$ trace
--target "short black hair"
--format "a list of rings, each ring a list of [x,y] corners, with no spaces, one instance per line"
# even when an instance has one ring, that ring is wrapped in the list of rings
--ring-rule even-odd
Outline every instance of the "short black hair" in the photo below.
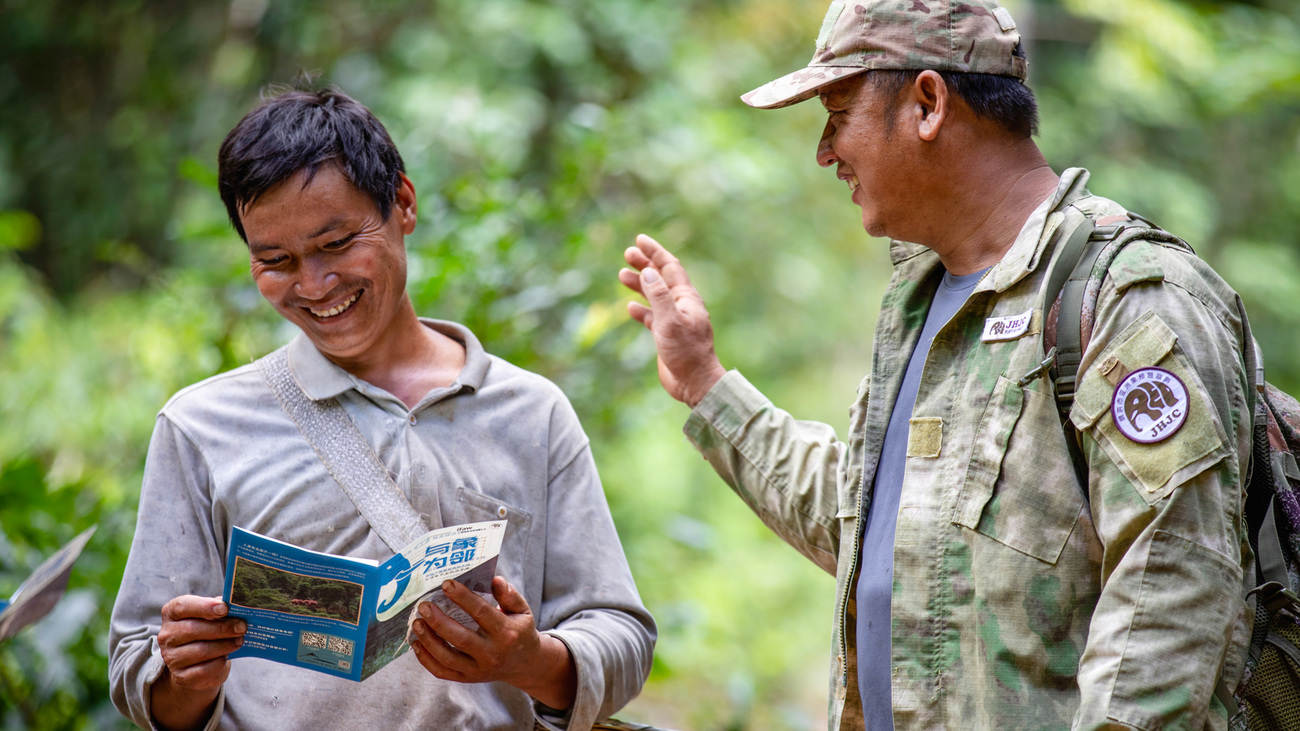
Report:
[[[243,118],[224,139],[218,154],[218,189],[234,227],[244,241],[248,240],[238,213],[268,191],[302,171],[306,173],[304,184],[309,183],[324,165],[334,165],[358,189],[372,197],[385,221],[390,215],[399,184],[399,174],[405,171],[403,160],[385,128],[367,108],[338,89],[328,88],[317,91],[292,90],[267,97]]]
[[[938,71],[951,92],[963,100],[977,116],[996,123],[1019,138],[1028,138],[1038,134],[1039,124],[1037,104],[1032,91],[1018,79],[992,74]],[[900,92],[915,81],[920,74],[921,70],[872,70],[867,73],[868,81],[889,99],[896,100]]]

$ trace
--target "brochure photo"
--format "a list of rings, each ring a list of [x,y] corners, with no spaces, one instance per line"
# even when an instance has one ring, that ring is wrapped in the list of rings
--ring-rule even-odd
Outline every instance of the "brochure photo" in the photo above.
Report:
[[[36,622],[51,611],[65,592],[72,567],[98,526],[92,526],[81,533],[41,564],[18,588],[8,601],[0,600],[0,641],[9,638],[25,627]]]
[[[461,623],[474,628],[472,619],[443,596],[440,586],[447,578],[456,580],[491,600],[491,585],[507,522],[491,521],[446,527],[426,534],[383,563],[314,552],[236,527],[232,531],[227,561],[224,598],[232,615],[248,622],[244,644],[229,657],[258,657],[361,681],[410,649],[411,628],[419,601],[432,601]]]

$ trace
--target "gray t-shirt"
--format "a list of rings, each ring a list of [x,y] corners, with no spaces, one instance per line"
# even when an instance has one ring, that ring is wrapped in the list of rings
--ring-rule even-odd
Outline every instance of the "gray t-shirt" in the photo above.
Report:
[[[888,425],[873,485],[871,502],[863,530],[856,597],[856,643],[858,655],[858,683],[867,729],[893,729],[891,698],[891,601],[893,578],[893,551],[897,515],[906,461],[909,425],[922,373],[933,338],[965,302],[986,270],[957,277],[946,272],[936,292],[920,337],[910,359]]]

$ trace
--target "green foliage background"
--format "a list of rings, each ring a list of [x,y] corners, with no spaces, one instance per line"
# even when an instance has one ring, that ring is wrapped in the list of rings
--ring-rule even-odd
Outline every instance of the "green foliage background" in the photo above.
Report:
[[[823,724],[833,583],[773,537],[710,472],[679,434],[686,411],[658,390],[650,339],[627,319],[615,272],[636,232],[651,232],[683,256],[712,309],[721,355],[795,415],[844,426],[846,406],[868,365],[871,325],[888,272],[884,243],[866,238],[844,187],[812,161],[824,115],[815,102],[768,114],[744,108],[737,95],[805,63],[826,4],[821,0],[249,0],[148,3],[141,0],[0,0],[0,480],[0,595],[6,595],[45,556],[92,522],[101,526],[75,571],[70,593],[48,619],[0,646],[0,727],[111,728],[125,725],[107,699],[107,621],[131,538],[141,469],[154,415],[169,395],[185,385],[263,354],[293,336],[252,287],[242,246],[227,224],[214,185],[216,145],[266,85],[312,69],[369,105],[394,133],[419,193],[421,223],[410,241],[410,290],[420,313],[465,321],[492,351],[556,380],[572,398],[591,436],[618,527],[645,600],[660,622],[661,636],[651,683],[623,716],[683,729],[809,729]],[[1054,167],[1087,166],[1093,187],[1182,234],[1242,292],[1276,384],[1300,394],[1300,245],[1300,10],[1289,0],[1007,0],[1026,35],[1044,125],[1040,141]]]

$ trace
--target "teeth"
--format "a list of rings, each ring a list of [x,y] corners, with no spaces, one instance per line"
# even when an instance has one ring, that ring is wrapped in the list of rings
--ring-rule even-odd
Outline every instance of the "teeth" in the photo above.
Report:
[[[334,307],[327,310],[323,310],[308,309],[312,314],[319,318],[326,318],[335,316],[347,310],[358,298],[360,293],[358,292],[342,303]]]
[[[851,192],[855,192],[859,185],[859,181],[856,176],[852,176],[848,178],[847,177],[846,182]]]

